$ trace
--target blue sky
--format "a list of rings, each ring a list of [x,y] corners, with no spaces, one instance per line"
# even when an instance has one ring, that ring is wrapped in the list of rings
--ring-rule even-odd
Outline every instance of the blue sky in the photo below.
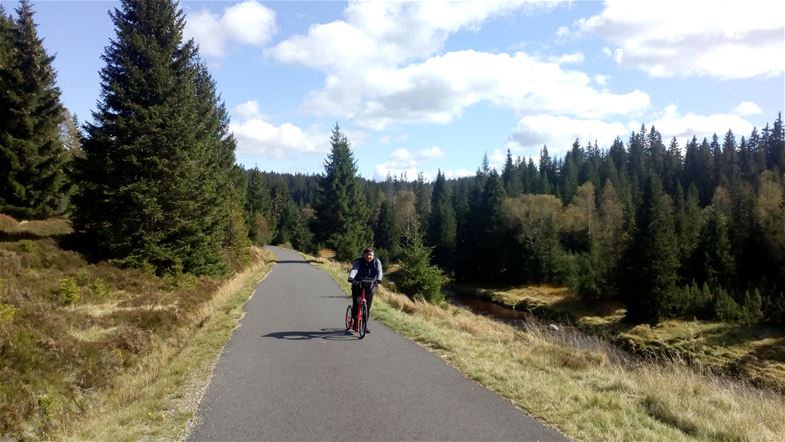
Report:
[[[187,19],[186,36],[195,39],[231,115],[231,128],[238,141],[237,161],[245,166],[280,172],[321,173],[328,150],[330,129],[337,122],[348,135],[361,175],[377,179],[405,172],[411,180],[421,171],[430,180],[439,168],[450,177],[474,173],[485,154],[499,168],[509,147],[514,156],[537,158],[544,144],[552,155],[562,156],[576,137],[607,148],[618,134],[626,142],[631,131],[654,125],[667,141],[676,136],[682,145],[694,134],[700,138],[732,129],[738,138],[774,120],[785,107],[785,2],[749,0],[737,1],[512,1],[330,2],[245,0],[241,1],[181,1]],[[120,4],[112,1],[33,1],[37,29],[54,61],[64,104],[83,121],[88,120],[100,97],[99,76],[103,49],[116,34],[107,12]],[[18,2],[3,0],[2,4],[10,13]]]

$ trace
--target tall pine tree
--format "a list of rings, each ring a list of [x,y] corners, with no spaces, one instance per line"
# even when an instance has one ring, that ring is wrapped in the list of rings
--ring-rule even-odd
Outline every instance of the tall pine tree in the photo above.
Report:
[[[28,0],[23,0],[17,10],[17,19],[11,27],[9,18],[4,11],[0,11],[0,212],[24,219],[43,218],[64,212],[66,205],[65,195],[67,183],[65,171],[66,155],[60,136],[60,131],[65,115],[60,99],[60,91],[56,85],[56,75],[52,64],[54,57],[47,54],[38,35],[31,5]]]
[[[430,244],[433,246],[433,261],[442,268],[448,270],[452,270],[456,243],[457,221],[450,194],[444,174],[439,171],[434,184],[431,202],[432,206],[428,229],[428,236]]]
[[[192,41],[183,42],[184,16],[173,0],[124,0],[111,15],[116,28],[116,38],[110,42],[103,56],[106,65],[101,72],[102,99],[93,115],[94,123],[87,125],[83,148],[85,157],[77,162],[80,190],[76,198],[75,227],[96,257],[113,258],[132,265],[152,265],[158,272],[183,271],[204,274],[223,273],[226,269],[220,247],[228,233],[228,214],[233,202],[226,195],[241,195],[228,189],[233,184],[229,177],[234,160],[234,140],[227,134],[227,113],[216,97],[214,85],[201,62]]]
[[[376,255],[384,261],[389,262],[398,259],[399,253],[401,232],[398,225],[395,220],[395,215],[393,205],[386,198],[380,205],[375,221],[374,228],[374,242],[376,249]]]
[[[369,211],[362,191],[361,184],[348,139],[336,123],[331,136],[331,151],[325,163],[325,173],[320,180],[320,186],[315,205],[319,237],[317,239],[335,250],[337,259],[345,261],[350,260],[371,242],[372,231],[369,221]]]
[[[643,189],[642,198],[636,222],[637,228],[627,254],[627,282],[623,285],[627,308],[627,318],[634,322],[645,322],[656,324],[663,316],[668,298],[676,287],[678,264],[677,244],[673,226],[672,207],[667,197],[662,191],[660,181],[656,176],[650,175]]]

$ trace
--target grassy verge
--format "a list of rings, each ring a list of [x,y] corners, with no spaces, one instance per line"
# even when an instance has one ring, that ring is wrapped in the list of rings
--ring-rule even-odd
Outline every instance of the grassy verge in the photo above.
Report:
[[[785,401],[782,396],[709,375],[701,375],[678,363],[665,364],[631,359],[600,340],[576,333],[541,325],[531,317],[523,330],[453,306],[439,307],[410,300],[406,297],[382,288],[374,303],[374,318],[426,347],[457,369],[573,439],[588,441],[627,440],[667,441],[676,440],[785,440]],[[344,279],[347,268],[325,261],[321,265],[348,291]]]
[[[60,247],[60,240],[70,234],[70,225],[64,219],[21,223],[0,214],[0,377],[0,439],[102,439],[177,438],[177,425],[183,428],[191,412],[186,408],[190,395],[198,395],[199,379],[205,379],[220,348],[239,317],[241,304],[248,298],[253,282],[269,269],[270,258],[262,250],[255,250],[252,257],[234,256],[234,262],[245,260],[246,269],[231,280],[175,275],[161,278],[137,269],[122,269],[106,263],[89,264],[78,254]]]
[[[479,297],[515,310],[529,312],[539,316],[550,317],[573,324],[586,332],[603,337],[637,354],[656,357],[675,357],[703,370],[734,376],[757,385],[785,392],[785,330],[775,328],[694,320],[668,320],[654,326],[629,324],[624,321],[625,310],[623,305],[612,301],[593,303],[585,302],[564,288],[548,286],[532,286],[493,290],[473,287],[461,287],[453,286],[453,290]]]
[[[272,256],[267,257],[220,287],[211,301],[200,309],[198,324],[192,335],[186,339],[183,346],[165,346],[146,357],[135,371],[119,378],[115,386],[105,394],[98,408],[87,413],[88,417],[64,431],[61,437],[67,440],[98,440],[133,441],[143,439],[166,440],[183,440],[195,415],[204,390],[208,384],[221,350],[230,337],[243,315],[242,309],[257,282],[269,272]]]

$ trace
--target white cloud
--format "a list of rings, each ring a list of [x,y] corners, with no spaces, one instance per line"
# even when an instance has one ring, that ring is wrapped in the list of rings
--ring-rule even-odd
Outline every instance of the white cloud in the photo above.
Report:
[[[262,114],[259,107],[258,102],[254,101],[248,101],[239,105],[235,109],[235,113],[239,115],[243,120],[248,120],[254,118],[263,118]]]
[[[756,104],[752,102],[746,101],[741,103],[733,110],[733,114],[741,116],[750,115],[758,115],[763,113],[762,109]]]
[[[525,156],[538,157],[543,144],[548,146],[549,155],[563,157],[577,137],[580,141],[581,146],[586,147],[587,143],[597,141],[599,148],[608,148],[617,136],[627,143],[630,133],[640,131],[641,123],[635,119],[624,122],[607,122],[600,120],[585,120],[553,115],[542,114],[524,117],[518,123],[516,128],[509,136],[509,144],[513,149],[524,152]],[[674,136],[682,148],[695,135],[699,141],[705,138],[710,139],[716,132],[721,138],[728,129],[732,130],[738,139],[742,136],[748,136],[754,125],[735,113],[722,113],[707,115],[700,115],[692,113],[680,114],[676,105],[668,105],[659,117],[645,123],[647,131],[653,126],[661,135],[667,145]]]
[[[436,178],[436,172],[432,170],[427,172],[423,170],[423,165],[430,160],[443,158],[446,156],[443,150],[438,146],[433,147],[414,152],[404,148],[398,149],[391,153],[387,161],[376,165],[373,178],[380,180],[384,179],[389,175],[395,177],[405,175],[409,180],[416,179],[419,173],[423,173],[425,180],[431,180]]]
[[[680,114],[676,105],[668,105],[663,115],[650,123],[662,134],[664,140],[668,141],[675,136],[682,147],[695,135],[699,141],[705,138],[710,139],[714,133],[722,137],[727,130],[732,130],[739,140],[742,135],[748,137],[754,125],[735,113],[722,113],[707,115],[700,115],[692,113]]]
[[[548,8],[565,3],[529,1],[469,2],[430,1],[426,2],[351,2],[345,11],[345,19],[311,26],[307,33],[289,38],[267,51],[268,55],[281,62],[301,65],[326,72],[323,88],[311,92],[303,106],[304,111],[319,115],[328,115],[351,121],[365,129],[382,130],[395,123],[414,124],[446,124],[461,116],[466,108],[481,102],[511,108],[519,112],[550,112],[592,118],[608,115],[637,113],[649,106],[649,96],[637,90],[619,94],[594,89],[590,77],[582,72],[562,69],[559,63],[574,63],[584,61],[581,53],[566,54],[548,63],[519,51],[514,54],[477,52],[472,50],[456,51],[437,55],[449,35],[461,29],[477,28],[489,17],[529,8]]]
[[[435,159],[440,159],[445,157],[445,153],[441,148],[437,146],[432,147],[424,150],[419,153],[422,158]]]
[[[465,177],[473,176],[477,173],[474,171],[463,169],[458,169],[456,170],[447,170],[442,172],[445,176],[445,178],[449,179]],[[435,174],[434,177],[435,180]]]
[[[199,44],[201,53],[209,57],[222,58],[225,54],[228,46],[234,43],[256,46],[262,46],[268,43],[276,31],[275,18],[275,13],[255,0],[246,0],[245,2],[239,3],[224,9],[222,16],[218,16],[205,9],[188,14],[184,35],[187,38],[193,38]]]
[[[503,171],[504,165],[506,161],[506,150],[494,149],[492,153],[488,157],[490,167],[500,173]]]
[[[329,76],[324,88],[311,94],[305,108],[317,114],[333,115],[338,108],[342,118],[350,118],[360,126],[376,130],[384,129],[393,123],[427,123],[446,124],[460,116],[467,107],[482,102],[511,108],[522,113],[556,113],[588,118],[599,118],[610,115],[637,113],[649,107],[650,97],[639,90],[619,94],[593,89],[590,76],[581,72],[562,69],[558,64],[543,62],[522,52],[494,54],[465,50],[432,57],[424,61],[401,68],[381,68]]]
[[[379,143],[384,145],[392,143],[402,143],[407,141],[408,139],[408,135],[406,134],[401,134],[399,135],[393,136],[387,135],[383,136],[379,139]]]
[[[233,133],[237,141],[237,147],[238,153],[265,157],[273,159],[285,159],[305,153],[322,155],[329,151],[329,134],[323,133],[316,130],[303,130],[292,123],[286,123],[276,126],[264,119],[256,102],[250,101],[235,107],[235,114],[241,117],[241,122],[232,121],[229,126],[229,131]]]
[[[621,123],[611,123],[596,119],[573,119],[568,117],[545,114],[525,116],[518,122],[517,126],[509,137],[510,144],[525,153],[526,157],[539,157],[539,152],[545,144],[548,148],[549,155],[562,157],[571,147],[576,138],[580,140],[581,146],[586,146],[588,142],[592,143],[596,140],[600,146],[609,145],[618,136],[624,136],[630,133],[629,126]]]
[[[597,35],[618,46],[613,51],[615,61],[622,66],[641,69],[653,77],[692,76],[708,76],[722,78],[745,78],[780,75],[785,71],[785,20],[785,3],[762,0],[713,2],[699,1],[676,1],[646,2],[622,0],[607,0],[601,14],[578,20],[574,27],[576,35]],[[610,49],[604,50],[609,55]]]
[[[595,82],[599,85],[603,87],[607,86],[608,79],[612,78],[608,75],[598,74],[593,77]]]
[[[382,66],[395,66],[432,55],[442,48],[449,35],[462,29],[477,28],[490,17],[519,10],[549,8],[559,5],[559,1],[523,0],[498,0],[494,1],[470,2],[433,1],[421,2],[365,2],[351,1],[344,12],[346,19],[311,26],[307,34],[295,36],[280,43],[268,51],[271,56],[283,62],[302,65],[331,72],[340,71],[346,72]]]
[[[553,56],[548,58],[549,61],[559,64],[579,64],[585,62],[585,57],[583,53],[579,52],[565,54],[558,56]]]

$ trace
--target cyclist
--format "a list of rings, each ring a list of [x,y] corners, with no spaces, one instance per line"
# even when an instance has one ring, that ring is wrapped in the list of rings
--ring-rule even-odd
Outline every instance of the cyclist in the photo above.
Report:
[[[351,283],[355,280],[366,280],[370,279],[378,283],[382,281],[383,272],[382,265],[379,259],[374,257],[374,250],[369,247],[363,250],[362,256],[354,260],[354,261],[347,280]],[[352,284],[352,318],[356,318],[358,306],[360,299],[362,288],[357,284]],[[370,290],[365,293],[366,300],[369,314],[371,308],[372,300],[377,288],[375,283]],[[370,332],[366,325],[366,334]]]

